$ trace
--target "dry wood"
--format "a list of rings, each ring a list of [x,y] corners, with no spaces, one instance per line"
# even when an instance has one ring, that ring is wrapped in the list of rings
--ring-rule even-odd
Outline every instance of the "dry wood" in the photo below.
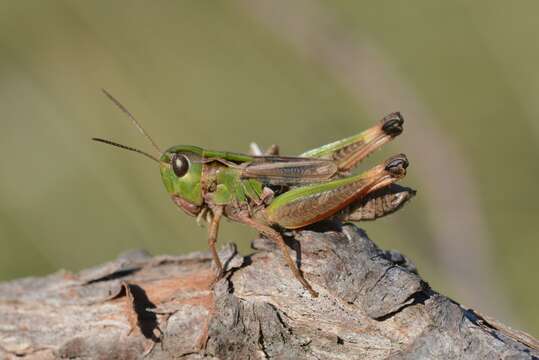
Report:
[[[242,258],[230,244],[219,253],[228,274],[210,290],[213,274],[210,253],[195,253],[184,256],[151,256],[142,252],[130,252],[112,262],[74,274],[63,271],[41,278],[28,278],[0,284],[0,358],[51,359],[61,358],[80,359],[167,359],[171,358],[194,359],[467,359],[539,359],[539,345],[535,339],[482,316],[435,292],[421,279],[408,259],[398,253],[382,251],[359,229],[351,225],[330,224],[323,229],[296,232],[287,240],[307,279],[321,295],[313,299],[291,274],[281,254],[272,242],[260,238],[253,242],[256,253]]]

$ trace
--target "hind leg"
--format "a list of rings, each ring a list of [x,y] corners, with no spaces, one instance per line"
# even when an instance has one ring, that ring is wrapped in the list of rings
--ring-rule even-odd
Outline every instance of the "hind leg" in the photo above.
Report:
[[[323,183],[304,186],[294,188],[276,197],[266,209],[258,216],[270,224],[275,224],[287,229],[293,229],[300,228],[331,217],[349,205],[359,201],[364,198],[370,193],[393,183],[405,176],[408,162],[405,156],[402,154],[391,157],[383,163],[362,174],[347,177]]]
[[[399,111],[388,115],[368,129],[356,135],[307,151],[300,155],[302,157],[310,157],[328,159],[334,160],[337,164],[340,171],[345,172],[351,170],[370,154],[402,133],[404,120]]]

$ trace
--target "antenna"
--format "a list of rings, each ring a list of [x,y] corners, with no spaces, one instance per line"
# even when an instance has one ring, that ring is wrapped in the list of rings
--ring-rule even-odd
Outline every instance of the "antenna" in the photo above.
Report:
[[[121,110],[129,117],[140,133],[148,139],[156,150],[161,154],[164,153],[157,144],[145,130],[132,114],[115,98],[106,90],[102,88],[102,92]],[[93,140],[104,142],[113,145],[126,148],[123,145],[104,141],[101,139],[95,139]],[[129,148],[129,150],[135,150],[138,152],[142,152],[133,148]]]
[[[141,150],[131,147],[114,142],[109,140],[98,138],[92,138],[92,140],[110,145],[131,151],[136,152],[145,156],[159,163],[161,162],[155,157]]]

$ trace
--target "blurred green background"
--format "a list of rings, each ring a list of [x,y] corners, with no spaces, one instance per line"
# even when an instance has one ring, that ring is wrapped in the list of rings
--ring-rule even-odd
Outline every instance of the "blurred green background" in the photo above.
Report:
[[[418,189],[418,197],[401,212],[380,221],[360,224],[381,247],[401,250],[417,263],[420,273],[436,289],[459,301],[538,336],[539,318],[537,275],[539,195],[537,191],[539,132],[539,28],[537,24],[538,2],[460,1],[374,2],[330,1],[221,2],[199,1],[0,1],[0,170],[0,280],[48,274],[62,267],[73,271],[111,259],[127,249],[144,248],[153,253],[178,253],[207,249],[206,230],[175,208],[165,192],[155,164],[141,157],[89,141],[92,136],[104,137],[144,149],[152,149],[120,112],[99,91],[106,87],[133,112],[162,147],[184,143],[222,150],[245,151],[252,140],[265,147],[278,142],[283,153],[291,155],[358,132],[391,111],[401,110],[406,118],[405,133],[387,148],[367,159],[367,167],[398,151],[408,154],[411,164],[406,184]],[[245,253],[255,233],[237,224],[225,223],[220,236],[221,243],[235,241]]]

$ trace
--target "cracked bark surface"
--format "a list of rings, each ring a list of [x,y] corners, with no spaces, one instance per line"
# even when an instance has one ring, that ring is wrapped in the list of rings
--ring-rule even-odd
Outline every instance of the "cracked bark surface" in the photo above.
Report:
[[[321,295],[313,299],[291,274],[279,252],[271,241],[264,239],[253,240],[254,254],[244,257],[238,255],[233,244],[226,245],[219,254],[229,272],[210,290],[213,276],[210,253],[194,253],[183,256],[151,256],[143,252],[130,252],[111,262],[74,274],[63,271],[41,278],[28,278],[0,284],[0,358],[54,359],[59,358],[82,359],[203,359],[539,359],[539,343],[529,335],[512,329],[462,306],[429,288],[417,273],[413,264],[400,253],[380,250],[362,230],[352,225],[334,225],[296,232],[288,240],[307,279]]]

